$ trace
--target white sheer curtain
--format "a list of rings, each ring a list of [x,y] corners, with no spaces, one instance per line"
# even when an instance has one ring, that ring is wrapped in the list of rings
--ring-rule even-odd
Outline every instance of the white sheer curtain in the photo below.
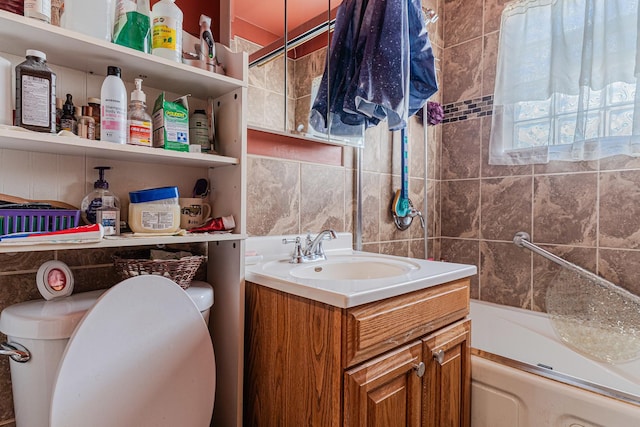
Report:
[[[576,161],[597,159],[618,154],[640,156],[640,94],[636,89],[640,66],[640,53],[638,49],[638,0],[520,0],[508,4],[503,11],[499,45],[490,148],[489,164],[521,164],[546,163],[550,160]]]

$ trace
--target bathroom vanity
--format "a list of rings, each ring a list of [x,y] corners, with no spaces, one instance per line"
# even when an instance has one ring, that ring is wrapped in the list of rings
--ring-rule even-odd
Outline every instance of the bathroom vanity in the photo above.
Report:
[[[477,272],[474,266],[417,260],[351,251],[351,249],[327,250],[327,261],[306,264],[285,266],[286,260],[264,261],[246,268],[244,421],[248,425],[388,426],[470,426],[470,364],[469,277]],[[407,263],[415,266],[409,270],[386,274],[384,269],[367,268],[376,276],[368,280],[360,267],[361,277],[346,272],[343,280],[335,264],[359,264],[371,267],[377,259],[381,263]],[[302,277],[301,269],[309,268],[321,274],[316,278]],[[323,271],[335,271],[326,278],[321,277]]]

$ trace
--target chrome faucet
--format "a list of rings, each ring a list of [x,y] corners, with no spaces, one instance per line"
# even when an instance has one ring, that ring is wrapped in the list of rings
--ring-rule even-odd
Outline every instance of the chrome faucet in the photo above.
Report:
[[[311,237],[311,233],[307,234],[305,242],[305,247],[303,250],[300,237],[293,239],[283,239],[283,244],[294,243],[294,250],[291,256],[290,263],[303,263],[307,262],[325,260],[326,258],[322,243],[325,240],[329,240],[337,238],[335,230],[330,229],[322,230],[313,240]]]

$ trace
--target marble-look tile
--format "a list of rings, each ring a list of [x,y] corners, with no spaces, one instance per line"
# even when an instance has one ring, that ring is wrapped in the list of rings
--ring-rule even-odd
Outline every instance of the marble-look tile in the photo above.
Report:
[[[426,259],[425,248],[425,239],[414,239],[409,241],[409,257],[419,259]]]
[[[400,231],[395,225],[391,210],[392,204],[396,191],[400,189],[400,177],[392,175],[382,174],[380,177],[380,198],[379,202],[380,218],[380,223],[379,227],[380,231],[380,241],[390,241],[394,240],[407,239],[411,236],[409,230]]]
[[[529,231],[531,227],[532,199],[532,177],[506,177],[506,178],[481,179],[481,238],[489,240],[502,240],[511,241],[515,233],[519,231]]]
[[[265,68],[256,66],[249,69],[248,76],[248,80],[249,86],[252,86],[263,89],[265,88],[266,77]]]
[[[622,287],[640,297],[640,284],[638,280],[640,276],[640,252],[635,251],[608,249],[600,249],[599,253],[600,257],[599,262],[599,272],[601,276],[615,284]]]
[[[247,231],[249,235],[254,236],[289,234],[300,234],[299,214],[300,198],[300,167],[299,163],[247,156]]]
[[[74,277],[74,292],[87,292],[99,289],[103,289],[110,288],[124,279],[124,278],[120,276],[113,266],[106,266],[108,267],[85,268],[76,268],[72,269]]]
[[[553,286],[558,279],[562,279],[562,275],[558,276],[558,272],[564,268],[534,253],[533,258],[533,310],[538,311],[546,312],[546,298],[549,288]],[[542,248],[583,268],[592,272],[596,272],[596,258],[597,254],[595,248],[587,248],[564,246],[544,246],[543,244]]]
[[[443,46],[443,36],[444,20],[440,19],[435,23],[427,23],[427,29],[429,36],[432,45]],[[430,9],[434,10],[438,14],[439,18],[443,16],[444,0],[422,0],[422,7],[423,11]]]
[[[443,238],[441,240],[440,257],[435,259],[442,259],[443,261],[474,265],[478,266],[478,272],[480,272],[480,260],[479,241],[475,240],[457,239],[451,239]],[[479,274],[475,274],[471,279],[471,297],[477,299],[479,298]]]
[[[0,253],[0,273],[23,271],[36,271],[43,262],[54,259],[54,253],[51,251],[42,251],[40,252],[24,252],[4,253]]]
[[[380,242],[380,224],[381,220],[380,213],[380,199],[381,175],[376,173],[362,172],[362,225],[363,243]]]
[[[286,126],[287,131],[294,132],[297,127],[296,118],[296,100],[292,98],[287,98],[286,111],[287,116],[286,117],[286,121],[287,125]],[[303,125],[307,122],[305,121]]]
[[[265,88],[269,90],[283,95],[285,87],[284,84],[284,72],[285,68],[284,63],[284,56],[281,56],[263,65],[265,69]]]
[[[597,173],[582,173],[578,174],[539,176],[534,177],[533,222],[532,238],[535,243],[542,244],[566,244],[576,246],[592,246],[596,245],[597,215]]]
[[[383,162],[381,158],[381,150],[383,135],[383,126],[377,126],[367,129],[365,132],[364,146],[362,150],[362,167],[364,171],[371,172],[380,172]],[[384,132],[384,138],[386,139],[387,132]],[[385,165],[385,168],[390,168],[390,165]]]
[[[640,157],[632,157],[625,155],[616,155],[618,156],[613,156],[602,159],[599,162],[599,169],[603,171],[606,170],[633,169],[640,169]]]
[[[482,75],[482,96],[493,95],[495,87],[496,69],[499,37],[499,33],[495,32],[484,36],[483,44],[482,67],[483,70]]]
[[[380,253],[382,254],[406,257],[409,255],[409,242],[405,240],[401,241],[380,242]]]
[[[10,375],[9,357],[3,356],[0,360],[0,425],[4,426],[3,421],[9,420],[14,417],[12,389]],[[5,341],[6,339],[4,334],[0,334],[0,340]],[[15,426],[15,424],[11,423],[6,425],[11,426]]]
[[[598,161],[580,161],[576,162],[556,161],[551,161],[546,164],[538,164],[534,165],[534,174],[538,175],[543,174],[571,173],[582,172],[590,172],[598,170]]]
[[[345,231],[351,232],[354,237],[356,236],[356,208],[357,210],[356,201],[356,188],[355,184],[356,180],[356,171],[354,170],[345,168],[344,173],[344,178],[345,200],[344,211],[345,215],[344,219],[345,227]]]
[[[485,34],[499,30],[501,25],[501,15],[504,8],[505,4],[511,0],[484,0],[484,32]]]
[[[433,180],[428,180],[427,183],[426,195],[427,199],[426,206],[426,233],[428,238],[440,237],[440,211],[441,201],[440,194],[441,182]]]
[[[317,233],[325,229],[333,229],[340,232],[345,230],[345,188],[344,171],[342,167],[336,167],[308,164],[301,164],[300,226],[302,232]]]
[[[480,197],[480,179],[475,180],[447,181],[442,181],[441,190],[441,232],[443,237],[478,238],[479,232]]]
[[[267,91],[265,94],[264,115],[263,124],[268,129],[282,130],[285,129],[285,100],[283,95],[273,92]]]
[[[492,117],[484,117],[481,119],[482,127],[482,162],[481,173],[482,177],[494,177],[520,175],[531,175],[533,172],[533,165],[516,165],[512,166],[504,165],[489,165],[488,163],[490,147],[490,138],[492,121]]]
[[[377,243],[363,243],[362,251],[365,252],[379,254],[380,252],[380,244],[376,242]]]
[[[412,177],[425,178],[426,159],[425,148],[426,150],[425,129],[422,123],[414,116],[409,119],[409,176]]]
[[[436,260],[441,259],[441,238],[428,238],[427,241],[427,259]]]
[[[427,139],[426,143],[427,147],[427,177],[430,179],[441,179],[441,151],[442,131],[443,125],[437,125],[435,126],[427,126]]]
[[[310,96],[312,92],[312,81],[317,77],[323,75],[325,63],[326,49],[322,49],[313,52],[299,59],[295,60],[295,64],[294,85],[293,89],[295,94],[295,97]]]
[[[262,48],[262,46],[251,41],[236,36],[234,39],[236,45],[235,48],[236,48],[235,52],[246,52],[249,54],[253,53]]]
[[[0,275],[0,311],[8,306],[30,300],[42,298],[37,288],[35,271],[30,273],[26,273],[5,275]]]
[[[414,207],[424,215],[428,208],[425,204],[426,201],[425,196],[425,179],[411,178],[409,182],[409,197]],[[411,225],[408,230],[411,239],[424,239],[426,230],[426,217],[425,220],[425,229],[421,225],[420,217],[414,217]]]
[[[442,174],[442,179],[461,179],[478,178],[480,174],[481,144],[481,119],[470,119],[457,122],[444,124],[442,127],[442,158],[441,162]]]
[[[640,199],[640,169],[614,172],[601,172],[600,177],[600,229],[600,245],[611,248],[640,249],[640,207],[638,203]]]
[[[446,47],[453,46],[480,36],[482,35],[483,0],[444,0],[444,38]]]
[[[101,248],[99,249],[92,249],[91,251],[77,250],[59,251],[57,255],[57,259],[65,263],[71,267],[107,264],[113,264],[113,255],[121,251],[123,248]],[[128,250],[134,250],[139,248],[135,247],[133,248],[124,248]]]
[[[301,132],[309,132],[309,117],[311,105],[310,104],[310,96],[303,96],[295,100],[295,119],[294,117],[295,125],[295,130]],[[299,127],[302,126],[302,128]]]
[[[447,72],[443,74],[442,86],[443,98],[443,103],[447,104],[465,100],[474,99],[480,97],[482,92],[482,68],[481,64],[483,39],[481,37],[470,41],[445,49],[443,54],[442,67]]]
[[[531,308],[532,293],[531,284],[531,252],[517,247],[512,243],[481,241],[480,246],[480,300],[527,309]]]
[[[253,86],[249,86],[248,89],[247,116],[247,122],[249,125],[253,125],[261,127],[265,127],[265,110],[267,91]]]

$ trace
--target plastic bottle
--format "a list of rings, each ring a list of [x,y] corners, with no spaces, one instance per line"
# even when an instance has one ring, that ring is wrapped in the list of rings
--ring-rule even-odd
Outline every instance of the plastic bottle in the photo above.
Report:
[[[26,53],[26,60],[16,67],[16,125],[33,131],[54,133],[56,129],[56,101],[55,97],[56,87],[56,76],[46,64],[46,56],[42,51],[28,49]]]
[[[131,94],[131,100],[129,104],[127,127],[128,127],[128,143],[136,145],[152,146],[152,119],[146,110],[146,96],[141,87],[142,81],[141,77],[134,79],[135,87]]]
[[[115,0],[64,0],[63,11],[60,18],[60,26],[67,29],[110,42],[112,41],[112,35],[115,5]]]
[[[120,77],[121,72],[120,67],[108,66],[108,74],[103,83],[101,89],[101,140],[122,144],[126,144],[127,140],[126,132],[127,118],[127,96],[125,86]]]
[[[24,16],[40,20],[49,23],[51,22],[51,0],[24,0]]]
[[[60,119],[60,130],[65,130],[73,133],[77,135],[77,123],[76,119],[74,115],[75,109],[73,103],[71,94],[66,94],[66,101],[63,106],[62,111],[62,115]]]
[[[178,62],[182,62],[182,28],[183,14],[179,7],[175,4],[175,0],[161,0],[152,7],[152,54],[159,56]]]
[[[104,194],[102,197],[102,206],[96,209],[96,223],[102,224],[105,236],[112,235],[120,235],[120,209],[115,206],[115,196]]]
[[[149,0],[116,0],[115,19],[113,30],[113,42],[120,45],[128,47],[147,53],[151,53],[151,24]]]
[[[112,208],[117,210],[117,215],[116,226],[111,229],[112,234],[119,234],[119,230],[120,202],[118,197],[109,190],[109,184],[104,178],[104,171],[112,169],[110,167],[100,166],[95,167],[99,172],[99,179],[94,184],[94,190],[85,196],[81,203],[81,214],[84,221],[88,224],[93,224],[98,223],[98,215],[97,213],[103,205],[107,206],[104,200],[105,197],[110,197],[112,201],[111,206]],[[101,218],[104,222],[104,212]],[[109,214],[106,219],[110,219]],[[105,228],[105,234],[107,234],[107,230]]]
[[[215,54],[216,56],[214,38],[213,38],[210,27],[211,23],[211,18],[205,15],[201,15],[199,20],[200,30],[200,44],[201,48],[200,53],[200,59],[204,61],[207,65],[215,65]]]
[[[12,90],[12,73],[10,61],[0,56],[0,125],[13,125],[13,110],[12,101],[13,97]]]
[[[205,110],[196,109],[189,119],[189,141],[191,145],[199,145],[202,152],[207,152],[210,150],[208,120]]]

